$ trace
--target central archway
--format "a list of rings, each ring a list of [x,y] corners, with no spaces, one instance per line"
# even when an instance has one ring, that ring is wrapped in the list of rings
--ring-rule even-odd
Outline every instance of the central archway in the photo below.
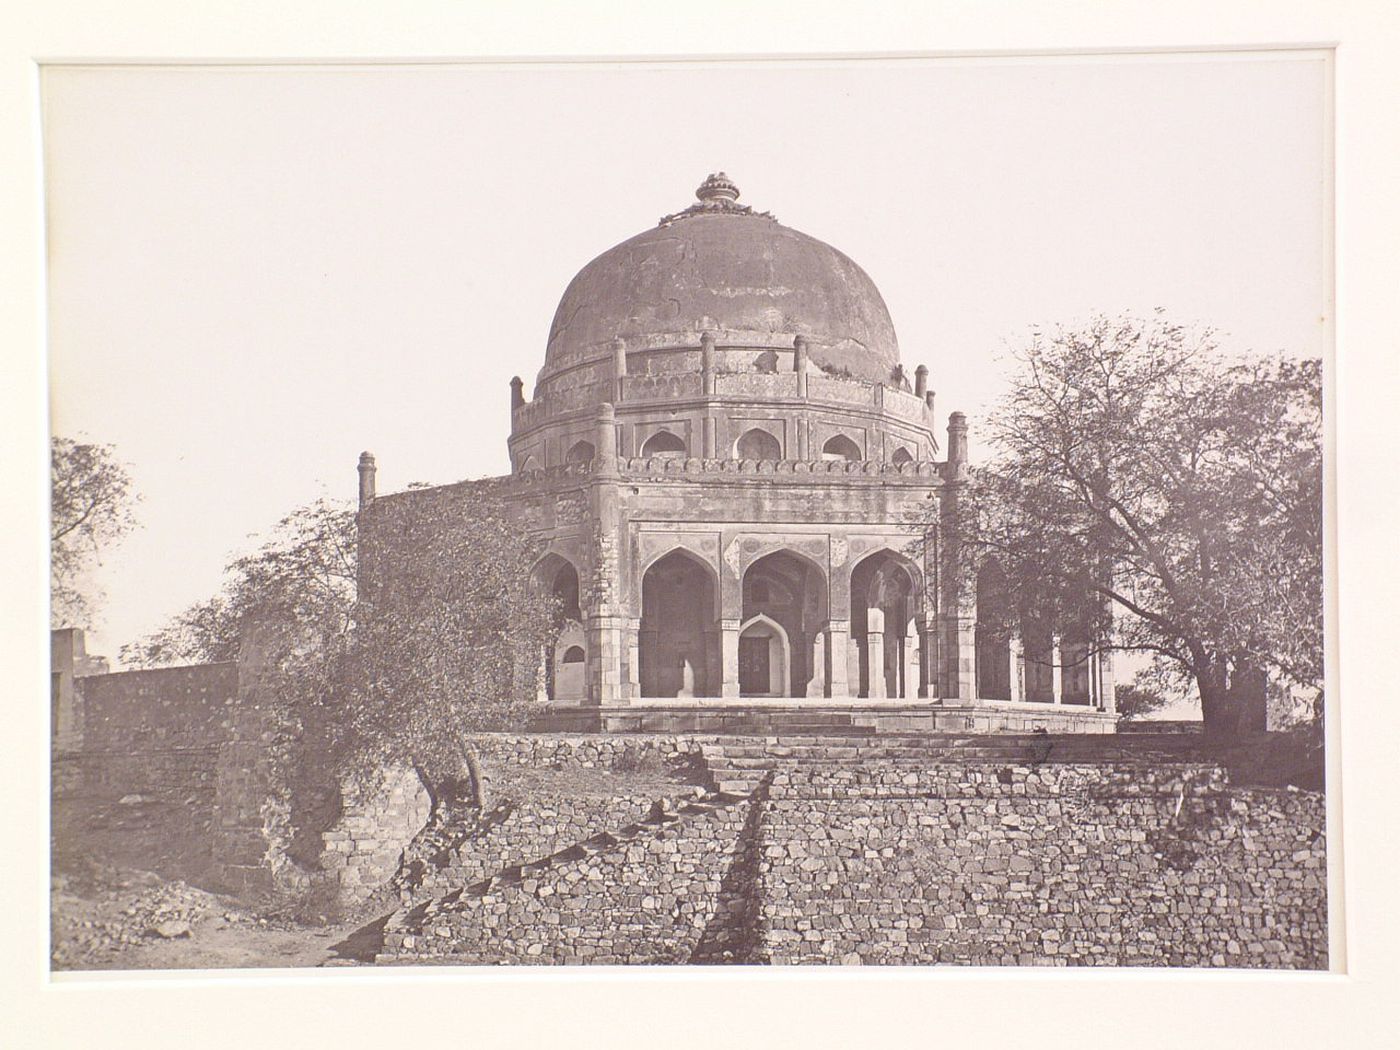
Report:
[[[714,570],[688,551],[676,549],[649,565],[642,578],[642,611],[638,642],[640,686],[643,697],[664,698],[718,695],[719,638],[715,606],[716,584]]]
[[[742,581],[742,619],[745,624],[768,624],[768,635],[758,628],[753,638],[781,636],[781,648],[772,646],[761,654],[758,641],[740,639],[740,695],[822,696],[826,680],[824,658],[818,656],[821,635],[828,619],[828,590],[825,573],[813,560],[787,549],[779,549],[760,557],[745,569]],[[757,682],[763,675],[752,669],[756,660],[780,661],[781,666],[772,668],[768,687],[744,691],[745,652],[749,653],[750,683]]]

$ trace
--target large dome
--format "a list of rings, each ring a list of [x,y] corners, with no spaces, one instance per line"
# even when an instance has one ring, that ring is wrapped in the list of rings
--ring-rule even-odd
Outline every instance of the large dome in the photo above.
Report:
[[[713,331],[721,345],[791,347],[795,334],[808,337],[812,360],[872,381],[886,381],[900,358],[894,329],[882,297],[868,275],[841,251],[737,203],[738,190],[722,173],[708,177],[697,192],[698,203],[612,248],[587,264],[567,286],[551,325],[544,375],[601,355],[620,336],[630,350],[697,345],[702,332]]]

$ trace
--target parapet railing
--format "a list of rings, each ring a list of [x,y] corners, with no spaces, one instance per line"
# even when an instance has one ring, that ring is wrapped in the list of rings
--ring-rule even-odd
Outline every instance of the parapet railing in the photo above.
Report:
[[[867,460],[784,460],[714,459],[674,456],[620,457],[616,460],[618,475],[630,477],[656,477],[710,475],[779,475],[788,476],[817,475],[822,476],[845,475],[918,478],[941,478],[941,465],[931,461],[892,463]],[[514,477],[526,482],[546,482],[568,477],[585,477],[595,472],[592,462],[560,465],[525,472]]]
[[[882,411],[916,424],[927,424],[932,413],[928,400],[894,386],[814,371],[802,376],[792,372],[717,372],[713,374],[712,393],[706,393],[701,373],[640,374],[602,381],[584,382],[543,393],[532,401],[515,406],[512,411],[512,425],[515,432],[525,431],[554,416],[594,408],[603,403],[616,404],[705,397],[717,400],[802,400],[810,403]]]

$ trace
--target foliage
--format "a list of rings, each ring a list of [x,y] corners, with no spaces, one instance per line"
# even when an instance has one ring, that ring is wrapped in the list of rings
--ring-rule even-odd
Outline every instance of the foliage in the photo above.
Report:
[[[1124,720],[1133,720],[1141,718],[1165,706],[1169,699],[1159,692],[1146,687],[1135,681],[1132,685],[1118,686],[1115,692],[1115,704],[1118,716]]]
[[[554,598],[535,585],[533,569],[541,551],[484,485],[465,493],[448,490],[376,506],[375,536],[395,538],[373,549],[375,587],[366,596],[344,670],[347,727],[356,740],[352,750],[364,774],[404,762],[415,765],[432,791],[451,793],[467,780],[480,801],[480,775],[469,740],[472,733],[522,728],[535,695],[539,655],[552,645],[557,621]]]
[[[1150,319],[1097,317],[1079,330],[1036,331],[1018,355],[1013,389],[989,423],[996,459],[974,474],[950,515],[954,551],[963,572],[994,560],[1012,583],[1017,607],[1094,623],[1106,646],[1153,653],[1161,665],[1198,690],[1207,731],[1222,735],[1262,728],[1269,681],[1319,695],[1322,687],[1322,462],[1320,361],[1279,358],[1227,359],[1210,333],[1168,323],[1159,312]]]
[[[81,443],[55,435],[51,440],[51,624],[56,627],[89,623],[97,596],[91,588],[84,586],[83,577],[104,548],[116,542],[136,526],[132,506],[141,499],[132,489],[130,475],[116,459],[112,445]]]
[[[276,697],[271,760],[285,775],[351,776],[367,788],[390,767],[413,764],[434,794],[453,793],[465,781],[480,780],[468,739],[473,732],[522,728],[536,685],[532,670],[556,627],[552,598],[532,586],[537,547],[485,488],[450,490],[417,492],[411,499],[379,501],[364,512],[375,516],[361,551],[354,510],[322,499],[283,518],[259,550],[230,562],[220,594],[188,608],[155,634],[121,650],[124,662],[145,667],[180,662],[247,659],[253,644],[267,693]],[[372,586],[356,593],[361,556],[371,568]]]
[[[251,615],[280,627],[284,645],[308,652],[332,653],[342,644],[351,627],[356,596],[356,532],[354,511],[339,502],[321,500],[295,510],[277,523],[268,539],[255,552],[235,558],[226,568],[220,592],[210,599],[193,604],[147,638],[122,647],[121,658],[126,665],[149,667],[181,663],[233,661],[240,652],[242,624]]]

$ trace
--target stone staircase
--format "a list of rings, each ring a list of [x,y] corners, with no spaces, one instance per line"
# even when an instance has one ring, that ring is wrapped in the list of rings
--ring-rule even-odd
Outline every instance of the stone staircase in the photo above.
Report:
[[[343,953],[341,959],[331,960],[329,965],[344,965],[356,962],[389,962],[423,958],[424,935],[486,901],[514,892],[531,892],[534,887],[548,880],[567,877],[568,870],[600,856],[613,855],[646,838],[677,834],[681,828],[745,802],[763,779],[762,774],[752,779],[753,787],[741,794],[716,789],[678,805],[669,800],[657,800],[646,818],[589,837],[545,856],[504,868],[487,877],[407,906],[367,926],[355,942],[353,954]],[[453,961],[471,961],[469,951],[439,953]]]
[[[872,763],[914,769],[949,763],[974,764],[1035,765],[1046,763],[1190,763],[1211,760],[1210,750],[1198,737],[1176,734],[1137,734],[1127,739],[1104,734],[926,734],[913,735],[825,733],[791,734],[765,737],[708,739],[701,746],[715,790],[742,795],[753,791],[766,774],[784,767],[827,768]]]

